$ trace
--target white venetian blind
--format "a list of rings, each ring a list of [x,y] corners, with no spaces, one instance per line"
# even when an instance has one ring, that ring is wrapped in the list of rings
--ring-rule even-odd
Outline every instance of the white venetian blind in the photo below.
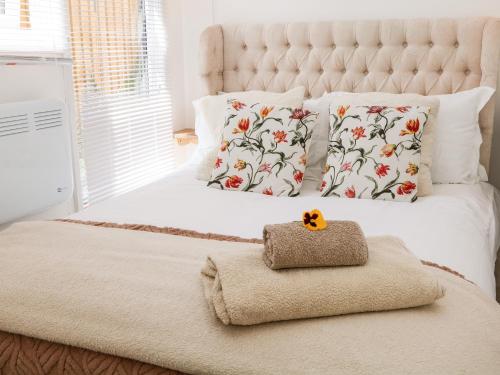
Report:
[[[166,65],[167,37],[164,23],[163,0],[69,0],[69,6],[73,63],[73,77],[78,113],[77,125],[80,150],[80,160],[82,184],[83,206],[124,193],[160,178],[174,167],[172,135],[172,118]]]
[[[64,55],[68,52],[67,34],[67,23],[66,0],[0,0],[0,55],[28,55],[32,56],[45,55]]]

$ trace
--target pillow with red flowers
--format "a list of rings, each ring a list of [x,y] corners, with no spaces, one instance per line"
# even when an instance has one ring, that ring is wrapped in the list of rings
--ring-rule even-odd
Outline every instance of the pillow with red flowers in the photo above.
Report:
[[[429,117],[430,107],[422,106],[403,106],[397,107],[381,106],[339,105],[334,104],[330,105],[330,125],[328,155],[321,187],[322,196],[334,196],[348,198],[361,198],[406,201],[414,202],[417,198],[417,188],[423,132]]]
[[[268,195],[285,196],[298,196],[301,187],[311,139],[312,130],[316,122],[318,115],[299,108],[294,108],[245,103],[233,100],[229,102],[220,146],[208,186],[224,190],[235,190],[256,192]]]

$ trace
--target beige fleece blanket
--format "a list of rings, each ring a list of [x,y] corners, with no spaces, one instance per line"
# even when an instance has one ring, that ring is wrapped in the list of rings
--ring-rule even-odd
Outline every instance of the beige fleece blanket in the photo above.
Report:
[[[260,374],[497,374],[500,367],[500,308],[497,303],[483,294],[476,286],[445,271],[429,268],[447,290],[446,296],[433,304],[419,308],[272,323],[246,327],[224,326],[211,312],[205,300],[199,272],[208,254],[262,248],[257,244],[233,243],[135,231],[99,228],[66,223],[34,222],[14,225],[0,233],[0,330],[16,333],[139,360],[193,374]]]
[[[262,252],[252,249],[235,252],[210,255],[202,271],[206,297],[219,318],[224,324],[249,325],[276,321],[337,315],[360,312],[389,310],[412,307],[429,304],[444,296],[444,290],[437,280],[414,255],[408,251],[401,240],[392,236],[381,236],[367,238],[370,256],[366,265],[357,267],[325,267],[286,269],[275,271],[267,267],[262,258]]]

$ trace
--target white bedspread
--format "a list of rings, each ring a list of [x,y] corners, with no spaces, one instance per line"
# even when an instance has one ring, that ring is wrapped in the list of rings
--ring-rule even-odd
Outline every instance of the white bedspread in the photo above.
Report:
[[[403,239],[407,245],[419,258],[450,267],[478,285],[489,295],[495,299],[494,268],[499,241],[499,222],[494,203],[495,190],[490,184],[484,183],[473,185],[435,185],[433,196],[420,198],[414,203],[331,198],[322,198],[312,184],[306,183],[300,196],[295,198],[266,196],[261,194],[223,191],[206,187],[206,183],[196,180],[194,170],[187,167],[157,182],[136,191],[95,205],[69,217],[73,219],[125,223],[133,223],[172,227],[252,238],[261,238],[264,224],[277,223],[300,219],[303,211],[315,208],[322,210],[327,219],[348,219],[358,221],[366,235],[396,235]]]

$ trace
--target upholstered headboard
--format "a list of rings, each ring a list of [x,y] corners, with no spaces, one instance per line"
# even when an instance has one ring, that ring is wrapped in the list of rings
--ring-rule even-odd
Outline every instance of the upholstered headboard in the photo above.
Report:
[[[215,94],[219,91],[242,91],[251,89],[282,92],[299,85],[305,85],[307,97],[319,97],[326,91],[345,91],[360,92],[379,91],[397,93],[418,93],[423,95],[446,94],[485,85],[496,88],[498,75],[500,40],[500,20],[491,18],[439,19],[348,21],[254,25],[214,25],[203,31],[200,47],[203,95]],[[483,141],[481,152],[481,162],[488,170],[493,129],[494,99],[482,110],[480,119]]]

